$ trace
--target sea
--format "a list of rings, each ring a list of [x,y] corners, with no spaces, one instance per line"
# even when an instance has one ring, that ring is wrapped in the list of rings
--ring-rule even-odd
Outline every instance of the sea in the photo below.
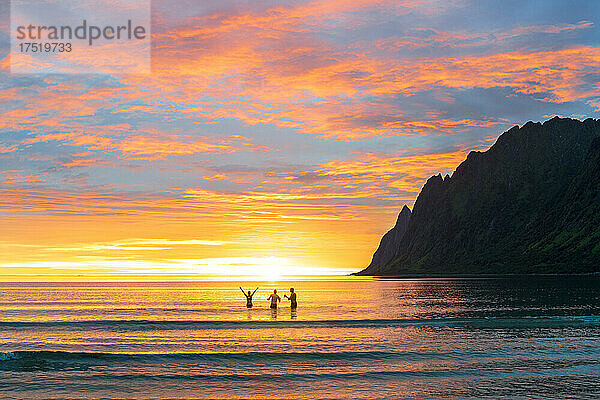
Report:
[[[600,399],[600,276],[581,276],[541,276],[465,279],[383,279],[359,277],[301,277],[278,281],[199,280],[182,282],[40,283],[0,283],[0,399],[502,399]],[[247,309],[240,285],[246,290],[258,287],[252,309]],[[277,310],[270,310],[267,297],[276,288],[283,299]],[[295,311],[284,297],[292,286],[297,293],[298,307]]]

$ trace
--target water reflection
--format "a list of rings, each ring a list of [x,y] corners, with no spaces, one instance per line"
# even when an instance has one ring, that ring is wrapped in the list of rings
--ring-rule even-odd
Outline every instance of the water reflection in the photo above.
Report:
[[[410,280],[340,279],[336,281],[297,281],[292,284],[302,295],[302,313],[290,314],[290,318],[310,320],[451,318],[500,316],[504,317],[552,315],[595,315],[600,313],[600,278],[593,276],[576,277],[535,277],[500,279],[414,279]],[[46,284],[0,283],[0,313],[3,322],[22,321],[165,320],[212,321],[276,320],[276,315],[262,311],[267,307],[266,301],[257,303],[256,308],[248,310],[239,298],[239,286],[248,282],[191,282],[185,283],[127,284],[66,283]],[[268,283],[257,283],[263,285],[255,295],[262,299],[273,290]],[[288,281],[277,286],[290,286]]]
[[[380,317],[397,318],[468,318],[581,315],[595,315],[600,313],[600,276],[530,276],[524,277],[487,278],[378,279],[372,294],[377,297],[380,304],[380,311],[376,312]]]

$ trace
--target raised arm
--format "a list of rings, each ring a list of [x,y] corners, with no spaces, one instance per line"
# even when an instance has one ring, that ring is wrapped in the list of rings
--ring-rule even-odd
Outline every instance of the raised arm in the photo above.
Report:
[[[243,294],[247,297],[247,294],[246,293],[241,286],[239,287]]]
[[[254,295],[259,288],[258,287],[253,291],[252,295]]]

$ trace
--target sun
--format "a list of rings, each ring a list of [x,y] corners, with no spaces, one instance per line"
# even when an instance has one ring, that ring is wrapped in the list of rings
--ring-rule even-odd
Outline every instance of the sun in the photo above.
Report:
[[[293,273],[293,269],[287,259],[278,257],[265,257],[259,259],[253,269],[256,276],[268,281],[276,281],[281,279],[283,275],[296,275],[298,272]]]

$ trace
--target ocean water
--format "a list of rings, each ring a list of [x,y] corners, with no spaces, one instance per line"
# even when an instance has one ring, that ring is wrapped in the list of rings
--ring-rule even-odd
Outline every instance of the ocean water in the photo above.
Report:
[[[596,276],[487,279],[432,279],[392,280],[346,277],[275,282],[206,281],[175,283],[0,283],[0,399],[118,399],[127,398],[152,399],[178,398],[271,399],[404,399],[472,398],[477,399],[600,399],[600,278]],[[266,297],[276,287],[282,296],[292,286],[297,290],[299,307],[293,312],[285,300],[276,312],[269,309]],[[249,311],[239,287],[260,288]]]

